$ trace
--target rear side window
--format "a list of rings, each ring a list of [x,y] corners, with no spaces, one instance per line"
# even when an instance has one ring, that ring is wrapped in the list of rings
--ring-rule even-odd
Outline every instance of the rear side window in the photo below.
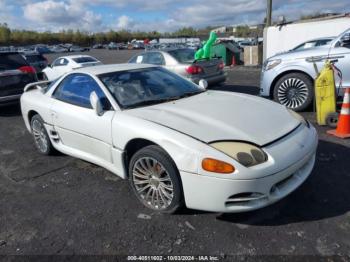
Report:
[[[14,70],[19,68],[23,66],[27,66],[28,64],[24,58],[19,54],[0,54],[0,71],[9,70]]]
[[[146,56],[145,62],[142,63],[145,63],[157,65],[164,65],[165,63],[164,58],[162,54],[158,52],[154,52],[152,53],[148,53],[147,58]]]
[[[78,58],[72,58],[74,59],[71,59],[77,63],[86,63],[93,62],[97,62],[97,61],[95,58],[91,57],[80,57]]]
[[[168,52],[169,54],[175,58],[178,62],[183,63],[191,63],[194,61],[195,57],[195,51],[192,49],[181,49],[177,50],[173,50]]]
[[[140,54],[135,56],[131,59],[130,58],[129,63],[146,63],[146,62],[148,55],[147,53],[142,53],[144,54]]]
[[[69,62],[67,59],[63,58],[59,58],[57,59],[53,62],[53,66],[64,66],[68,64]]]
[[[103,92],[99,86],[93,78],[87,75],[83,74],[71,74],[64,79],[57,88],[53,94],[54,98],[68,103],[87,108],[92,108],[90,102],[90,95],[94,90],[101,101],[101,102],[106,110],[110,108],[108,100]]]

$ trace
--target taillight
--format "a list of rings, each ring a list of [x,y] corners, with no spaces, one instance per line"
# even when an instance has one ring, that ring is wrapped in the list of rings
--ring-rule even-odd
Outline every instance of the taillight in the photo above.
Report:
[[[198,74],[203,72],[203,70],[200,66],[192,65],[190,66],[187,68],[186,67],[186,72],[189,74],[193,75],[194,74]]]
[[[221,70],[223,70],[225,65],[224,64],[222,61],[220,64],[219,62],[218,68]]]
[[[23,66],[17,69],[24,73],[36,74],[36,71],[34,67],[30,66]]]

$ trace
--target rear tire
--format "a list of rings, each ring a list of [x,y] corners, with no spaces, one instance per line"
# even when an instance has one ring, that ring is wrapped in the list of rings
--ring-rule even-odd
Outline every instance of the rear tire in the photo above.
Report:
[[[182,187],[179,173],[174,162],[168,154],[161,148],[158,146],[152,145],[143,148],[134,154],[129,165],[129,183],[140,202],[147,207],[153,210],[163,213],[175,213],[183,204],[183,198]]]
[[[53,147],[44,125],[44,120],[37,114],[32,117],[31,122],[31,127],[35,145],[38,150],[41,154],[48,155],[52,155],[55,151],[54,147]]]
[[[314,95],[313,81],[306,75],[301,73],[291,73],[284,76],[278,80],[274,87],[273,97],[275,101],[295,111],[302,111],[308,108],[312,103]]]

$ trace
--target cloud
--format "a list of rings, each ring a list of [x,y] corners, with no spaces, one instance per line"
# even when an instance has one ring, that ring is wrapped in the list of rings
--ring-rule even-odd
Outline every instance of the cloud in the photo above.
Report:
[[[92,32],[123,29],[130,30],[161,31],[174,31],[184,26],[191,26],[197,28],[210,26],[263,23],[266,11],[266,0],[193,0],[189,1],[177,0],[62,0],[0,0],[0,22],[6,22],[12,27],[29,29],[58,31],[64,29],[78,29]],[[350,12],[349,0],[339,0],[335,1],[325,0],[273,0],[273,17],[282,15],[286,16],[287,20],[295,20],[304,15],[320,12]],[[23,12],[23,18],[18,18]]]
[[[26,4],[23,9],[24,17],[28,20],[36,24],[40,25],[40,28],[55,29],[66,29],[68,28],[73,29],[92,30],[92,31],[100,29],[102,24],[102,20],[101,15],[96,14],[91,11],[87,10],[79,4],[75,4],[73,1],[69,3],[62,1],[45,0],[40,2],[30,3]]]
[[[131,29],[133,28],[135,24],[132,18],[129,17],[125,15],[123,15],[118,18],[117,26],[115,26],[119,29]]]

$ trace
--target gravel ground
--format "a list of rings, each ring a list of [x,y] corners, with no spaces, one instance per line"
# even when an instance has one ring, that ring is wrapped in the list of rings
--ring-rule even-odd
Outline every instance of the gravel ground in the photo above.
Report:
[[[78,255],[216,255],[220,259],[234,260],[232,255],[263,255],[270,256],[283,255],[285,259],[316,260],[325,259],[338,260],[337,255],[343,255],[343,262],[350,258],[350,164],[349,157],[350,140],[341,140],[325,135],[327,128],[317,127],[320,139],[315,168],[308,180],[290,196],[271,206],[257,211],[240,214],[221,214],[187,210],[175,215],[163,215],[152,212],[138,203],[127,183],[100,167],[65,155],[46,157],[37,153],[31,137],[25,128],[18,105],[0,109],[0,255]],[[229,78],[226,85],[214,88],[228,91],[258,94],[260,72],[255,68],[238,68],[228,70]],[[105,63],[126,62],[136,51],[116,51],[92,50],[89,54],[94,55]],[[305,111],[304,116],[314,124],[316,114]],[[279,257],[262,257],[275,259]],[[55,58],[50,55],[48,60]]]

